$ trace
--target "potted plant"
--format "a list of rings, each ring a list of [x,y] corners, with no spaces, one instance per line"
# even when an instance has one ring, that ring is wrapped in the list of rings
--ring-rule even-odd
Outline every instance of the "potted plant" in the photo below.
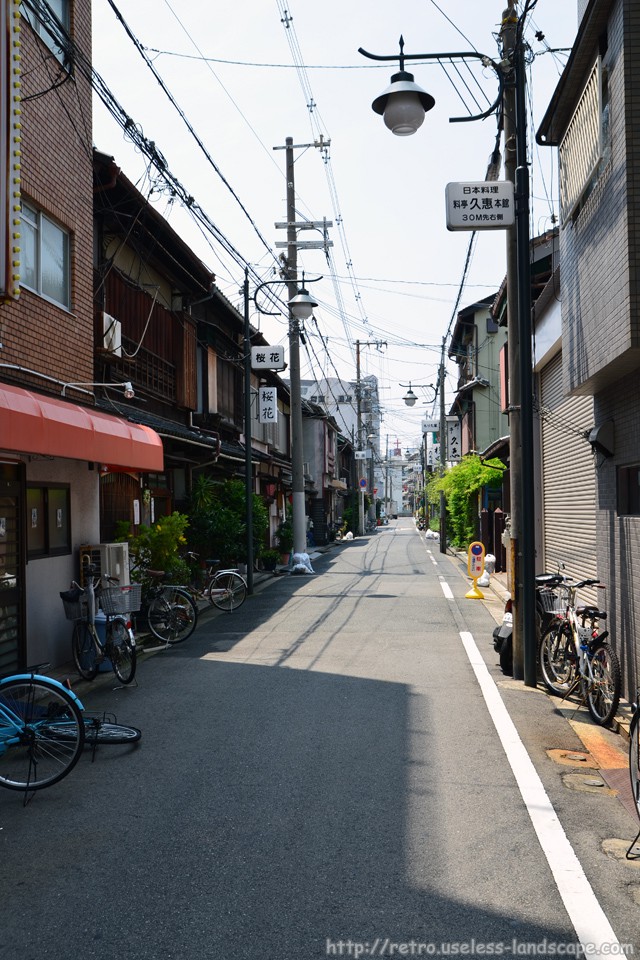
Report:
[[[281,521],[275,536],[277,544],[279,548],[282,563],[287,563],[291,552],[293,548],[293,521],[290,513],[288,513],[285,519]]]
[[[260,558],[262,560],[263,568],[268,571],[274,572],[278,563],[280,560],[280,551],[275,549],[268,549],[263,551]]]

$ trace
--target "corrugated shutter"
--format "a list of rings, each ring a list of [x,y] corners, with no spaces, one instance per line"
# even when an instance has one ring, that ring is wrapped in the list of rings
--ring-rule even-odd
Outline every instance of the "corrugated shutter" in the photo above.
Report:
[[[564,564],[566,573],[577,580],[597,576],[596,544],[596,496],[595,467],[591,447],[580,434],[593,426],[593,397],[564,397],[562,389],[562,357],[559,353],[540,374],[542,437],[542,462],[544,561],[545,571],[556,572],[559,564]],[[580,597],[587,599],[584,591]]]

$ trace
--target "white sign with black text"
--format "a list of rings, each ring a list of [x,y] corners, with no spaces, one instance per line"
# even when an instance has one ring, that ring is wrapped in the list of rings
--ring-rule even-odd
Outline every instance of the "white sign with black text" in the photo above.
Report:
[[[274,387],[261,387],[259,390],[259,402],[258,419],[261,424],[270,423],[276,423],[278,419],[277,394],[277,389]]]
[[[456,182],[447,184],[445,192],[447,213],[446,225],[450,231],[467,230],[504,229],[515,225],[514,184],[510,181],[486,181],[484,182]]]
[[[277,371],[284,371],[286,367],[284,356],[284,346],[280,345],[278,346],[255,346],[251,348],[251,365],[253,370],[267,369]]]

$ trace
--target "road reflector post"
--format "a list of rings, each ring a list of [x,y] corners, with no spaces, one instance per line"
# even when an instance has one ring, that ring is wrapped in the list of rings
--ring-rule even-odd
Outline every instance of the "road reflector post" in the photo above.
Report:
[[[483,543],[475,541],[470,544],[468,550],[468,573],[473,581],[473,586],[464,596],[468,599],[484,599],[484,595],[477,586],[477,582],[484,572],[485,549]]]

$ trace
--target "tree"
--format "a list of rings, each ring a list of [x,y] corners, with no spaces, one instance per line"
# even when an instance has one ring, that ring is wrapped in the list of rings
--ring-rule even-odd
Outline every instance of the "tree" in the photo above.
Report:
[[[466,455],[461,462],[450,469],[444,475],[432,478],[427,487],[427,494],[430,503],[438,503],[440,491],[445,493],[447,508],[447,527],[452,545],[461,548],[465,548],[478,537],[478,496],[483,487],[500,482],[505,468],[501,461],[496,459],[484,462],[476,455]]]

